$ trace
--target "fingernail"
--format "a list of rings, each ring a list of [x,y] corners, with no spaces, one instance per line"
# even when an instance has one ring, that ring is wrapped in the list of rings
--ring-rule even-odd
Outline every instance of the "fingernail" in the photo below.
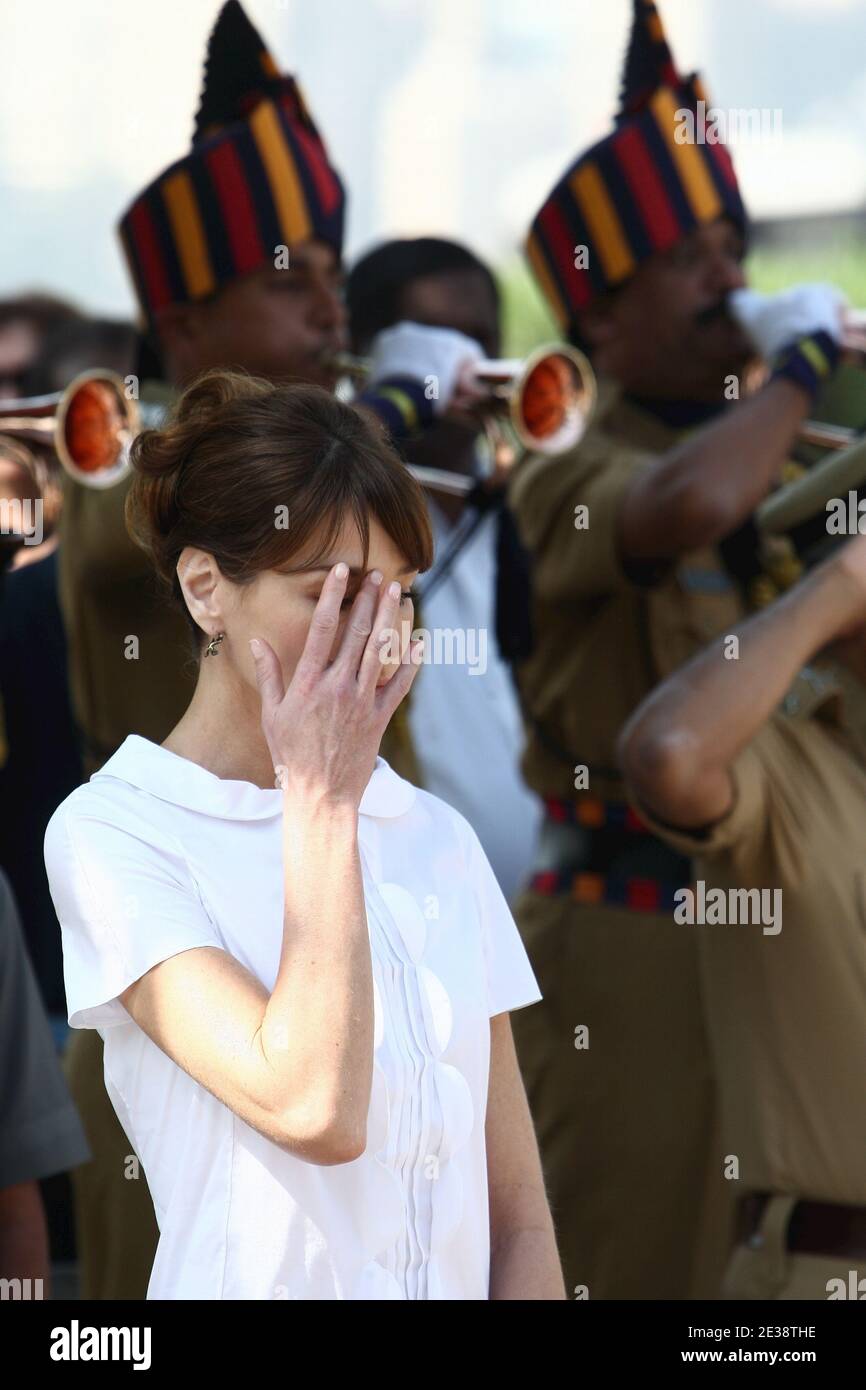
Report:
[[[401,584],[397,581],[393,581],[389,586],[388,593],[393,600],[399,598],[401,591]]]
[[[335,575],[340,581],[347,577],[349,572],[348,567],[344,562],[339,562],[335,568]]]
[[[258,639],[252,638],[249,643],[254,658],[260,657],[262,653],[262,647]]]
[[[371,572],[370,579],[373,585],[377,588],[381,585],[383,577],[383,573],[376,569]]]

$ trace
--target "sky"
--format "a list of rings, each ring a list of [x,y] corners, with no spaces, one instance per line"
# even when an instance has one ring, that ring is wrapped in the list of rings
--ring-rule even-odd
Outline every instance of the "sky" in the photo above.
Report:
[[[515,252],[538,205],[575,154],[610,127],[630,20],[629,0],[291,0],[248,0],[247,9],[281,66],[299,76],[307,99],[350,191],[347,253],[350,258],[384,236],[427,233],[456,236],[499,263]],[[0,84],[0,295],[35,286],[66,294],[94,312],[130,315],[133,303],[114,230],[116,219],[141,186],[188,149],[207,39],[220,0],[0,0],[3,80]],[[757,218],[859,209],[866,201],[866,0],[660,0],[659,6],[680,71],[700,70],[714,108],[761,112],[762,138],[742,141],[733,150],[747,204]]]

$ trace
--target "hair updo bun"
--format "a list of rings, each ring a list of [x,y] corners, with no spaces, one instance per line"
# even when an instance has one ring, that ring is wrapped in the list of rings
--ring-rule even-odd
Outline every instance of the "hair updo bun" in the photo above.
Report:
[[[126,504],[125,514],[128,527],[135,541],[148,552],[160,577],[171,589],[176,581],[175,535],[184,522],[178,490],[181,473],[189,457],[204,446],[208,433],[208,422],[226,403],[261,397],[273,389],[263,380],[236,372],[212,371],[200,378],[183,393],[162,428],[143,429],[131,443],[130,460],[135,476]]]
[[[133,441],[130,453],[133,476],[125,505],[126,524],[133,539],[150,557],[157,574],[187,617],[199,651],[203,633],[189,613],[177,575],[178,558],[188,545],[211,553],[225,578],[236,584],[250,583],[258,573],[294,560],[313,565],[329,551],[348,517],[355,517],[367,556],[370,516],[375,517],[413,568],[427,570],[432,562],[432,538],[423,494],[384,434],[360,412],[315,385],[276,385],[236,371],[210,370],[185,390],[163,428],[143,430]],[[277,525],[276,516],[288,516],[288,525]]]

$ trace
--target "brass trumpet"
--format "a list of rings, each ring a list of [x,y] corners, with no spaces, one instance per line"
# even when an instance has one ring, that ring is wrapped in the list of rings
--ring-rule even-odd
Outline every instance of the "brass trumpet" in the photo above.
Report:
[[[119,482],[129,471],[129,444],[142,426],[142,411],[137,401],[128,397],[123,380],[115,373],[106,369],[93,369],[78,374],[63,391],[42,396],[5,401],[0,406],[0,433],[46,443],[53,447],[64,469],[77,481],[91,488],[108,488]]]
[[[460,376],[457,387],[479,398],[483,427],[494,454],[504,441],[499,424],[505,416],[524,453],[558,454],[580,442],[595,405],[597,391],[595,373],[586,355],[568,344],[548,344],[537,349],[525,359],[477,359],[466,366]],[[410,470],[424,486],[460,495],[471,490],[475,481],[457,473],[410,465]],[[327,363],[357,384],[367,381],[372,360],[347,353],[330,354]]]
[[[83,485],[94,488],[111,488],[129,473],[129,446],[141,427],[160,424],[162,409],[128,398],[122,378],[107,369],[94,369],[78,374],[62,392],[3,402],[0,406],[0,433],[50,443],[67,473]],[[504,441],[498,425],[504,413],[524,451],[556,454],[579,442],[596,400],[596,377],[587,358],[575,348],[559,344],[539,348],[526,359],[483,359],[466,368],[461,384],[480,398],[483,406],[482,424],[494,451]],[[423,486],[458,495],[470,491],[475,481],[459,474],[411,465],[410,469]],[[328,363],[356,382],[369,376],[370,361],[345,353],[329,356]]]

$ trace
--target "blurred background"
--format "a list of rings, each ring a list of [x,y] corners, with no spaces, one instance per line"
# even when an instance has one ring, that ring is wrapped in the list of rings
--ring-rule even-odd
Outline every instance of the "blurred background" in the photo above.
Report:
[[[529,217],[576,151],[608,129],[615,105],[631,7],[628,0],[351,0],[249,0],[248,10],[281,65],[297,74],[349,189],[348,260],[384,236],[436,233],[465,240],[495,264],[505,283],[509,350],[522,351],[553,331],[525,272],[518,247]],[[1,1],[5,61],[0,92],[0,296],[37,286],[70,297],[92,313],[126,317],[133,309],[114,231],[116,218],[139,187],[188,148],[208,34],[219,0],[148,0],[147,6],[94,0],[63,6],[57,0]],[[751,270],[758,288],[774,289],[800,278],[833,278],[856,304],[866,305],[866,66],[866,0],[665,0],[664,21],[680,70],[701,70],[714,107],[765,112],[765,137],[736,144],[733,151],[748,206],[756,222]]]
[[[533,213],[574,156],[611,127],[631,17],[629,0],[281,0],[243,0],[280,68],[295,73],[349,191],[347,264],[381,239],[429,234],[462,240],[496,269],[504,291],[505,352],[517,356],[556,332],[522,260],[521,245]],[[89,338],[65,337],[57,323],[49,379],[38,390],[60,390],[83,365],[121,366],[130,360],[133,301],[114,228],[132,197],[189,147],[208,37],[222,0],[76,0],[0,0],[0,299],[33,291],[61,296],[89,315],[114,321],[86,326]],[[724,113],[753,113],[739,139],[725,131],[753,223],[749,270],[754,285],[767,291],[808,279],[834,280],[857,307],[866,306],[866,0],[662,0],[664,23],[680,72],[701,71],[710,103]],[[63,627],[54,591],[60,471],[55,459],[16,460],[7,441],[5,486],[13,492],[32,463],[31,493],[46,499],[47,553],[28,552],[29,577],[12,576],[0,620],[0,812],[21,803],[21,785],[40,788],[42,823],[83,773],[76,762],[36,771],[27,758],[4,769],[4,706],[30,722],[20,747],[48,752],[42,734],[47,727],[67,750],[75,744],[66,689]],[[29,838],[29,861],[6,826],[0,869],[26,886],[39,881],[42,898],[27,897],[30,942],[54,1040],[61,1050],[67,1035],[57,932],[41,859],[41,837]],[[52,1172],[41,1183],[51,1234],[55,1298],[77,1295],[67,1172]],[[10,695],[10,681],[21,671],[28,678]]]

